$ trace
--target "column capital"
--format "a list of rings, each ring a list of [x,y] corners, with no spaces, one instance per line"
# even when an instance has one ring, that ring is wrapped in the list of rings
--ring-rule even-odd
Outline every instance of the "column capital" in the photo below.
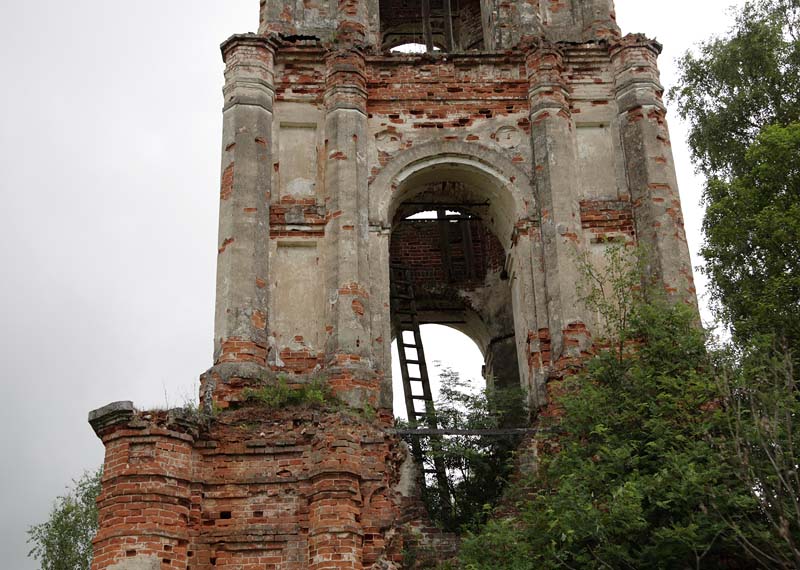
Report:
[[[325,98],[326,106],[329,110],[340,109],[351,109],[356,110],[366,115],[367,86],[365,53],[361,49],[355,48],[328,51],[325,55],[326,73],[326,85]]]
[[[657,40],[649,38],[643,34],[628,34],[614,41],[609,44],[609,49],[612,59],[618,57],[621,52],[628,49],[641,50],[646,50],[651,52],[656,59],[661,53],[664,47]]]
[[[221,46],[223,60],[226,64],[224,93],[225,99],[225,110],[236,104],[259,106],[271,112],[274,98],[274,58],[278,43],[271,37],[252,34],[240,34],[229,37]]]
[[[658,42],[640,34],[630,34],[609,45],[609,51],[615,74],[615,93],[620,113],[624,113],[638,107],[647,106],[655,106],[665,110],[662,100],[663,87],[660,82],[660,76],[657,64],[657,60],[662,50],[662,45]]]
[[[529,86],[530,114],[533,121],[545,111],[554,111],[569,118],[569,94],[563,73],[564,69],[564,56],[563,51],[559,45],[548,42],[541,42],[529,48],[526,57],[526,67]]]
[[[125,425],[135,416],[135,409],[132,401],[117,401],[109,404],[100,408],[90,411],[88,415],[88,421],[98,437],[102,438],[104,433],[110,429],[119,426]]]
[[[267,50],[273,55],[277,51],[279,44],[279,40],[273,35],[262,35],[250,33],[244,34],[235,34],[226,39],[220,46],[223,62],[227,64],[230,57],[243,49],[248,48],[256,52],[263,50]]]

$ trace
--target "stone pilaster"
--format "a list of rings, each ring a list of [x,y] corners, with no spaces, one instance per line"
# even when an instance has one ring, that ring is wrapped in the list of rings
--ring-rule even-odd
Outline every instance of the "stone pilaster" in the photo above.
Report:
[[[661,283],[670,298],[697,304],[669,134],[666,122],[666,111],[661,97],[663,89],[659,81],[657,58],[661,50],[661,45],[640,35],[630,35],[611,46],[611,55],[615,73],[615,91],[627,180],[633,206],[635,228],[638,241],[646,249],[650,278]]]
[[[338,12],[336,36],[336,43],[338,48],[349,46],[364,46],[367,40],[369,29],[368,20],[369,22],[367,0],[338,0]]]
[[[328,298],[330,302],[330,333],[327,346],[328,364],[332,385],[339,395],[354,406],[368,401],[373,406],[377,405],[378,389],[371,360],[372,353],[368,241],[368,201],[366,83],[364,55],[358,49],[334,51],[326,56],[325,176],[326,196],[331,219],[326,232],[329,244],[328,275]]]
[[[538,331],[533,331],[536,343],[541,339],[550,344],[547,353],[550,366],[558,366],[578,356],[589,342],[584,336],[573,334],[577,330],[585,330],[580,317],[584,309],[579,300],[578,287],[580,276],[577,257],[582,248],[575,147],[575,129],[569,106],[567,86],[563,77],[563,56],[558,47],[544,44],[528,54],[526,62],[528,71],[531,131],[534,161],[535,192],[541,220],[540,224],[548,322],[539,322]],[[549,362],[540,362],[545,368]]]
[[[271,186],[273,99],[273,67],[274,49],[268,38],[252,35],[236,35],[222,45],[223,57],[226,64],[224,93],[222,167],[221,183],[214,354],[215,363],[250,363],[265,367],[268,347],[268,278],[269,210]]]

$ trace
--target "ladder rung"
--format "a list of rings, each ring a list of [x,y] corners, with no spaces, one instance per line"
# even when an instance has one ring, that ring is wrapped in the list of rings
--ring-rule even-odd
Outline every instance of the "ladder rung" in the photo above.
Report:
[[[421,396],[413,395],[412,394],[411,399],[414,400],[429,401],[425,396]]]
[[[418,345],[414,344],[405,344],[405,342],[402,346],[406,348],[418,348]]]
[[[411,364],[418,365],[422,362],[418,361],[420,360],[406,359],[406,364]]]

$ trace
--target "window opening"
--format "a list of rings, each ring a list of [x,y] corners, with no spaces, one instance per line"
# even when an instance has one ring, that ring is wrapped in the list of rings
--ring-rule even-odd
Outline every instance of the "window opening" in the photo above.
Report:
[[[480,0],[380,0],[380,22],[383,47],[393,53],[419,53],[440,51],[451,52],[479,49],[483,49],[484,41],[484,28],[483,7]],[[408,45],[415,45],[409,49],[397,49]]]
[[[497,483],[508,479],[512,457],[524,434],[530,430],[508,427],[506,420],[517,420],[513,425],[521,426],[526,416],[521,390],[514,392],[489,391],[479,373],[483,363],[483,356],[475,343],[466,334],[446,326],[429,324],[422,327],[431,371],[431,386],[435,393],[438,432],[421,428],[401,432],[415,452],[422,471],[423,499],[432,519],[448,531],[458,531],[481,523],[486,517],[485,504],[494,504],[502,495],[503,485]],[[395,416],[405,417],[404,393],[400,382],[395,382]],[[394,378],[402,376],[397,342],[392,345]],[[424,411],[418,404],[416,409]]]
[[[476,391],[486,386],[481,374],[484,358],[475,342],[465,334],[451,327],[435,324],[421,324],[420,329],[430,377],[431,387],[435,401],[440,396],[441,376],[444,370],[451,370],[458,374],[460,378],[470,380]],[[395,416],[407,421],[402,383],[395,380],[393,387]],[[399,358],[397,347],[397,338],[392,342],[392,377],[398,381],[401,377]],[[412,341],[412,334],[405,336]],[[409,356],[417,356],[416,350]]]
[[[419,43],[411,42],[399,45],[390,49],[390,53],[409,54],[419,54],[428,52],[426,45]],[[432,51],[442,51],[439,47],[434,45]]]

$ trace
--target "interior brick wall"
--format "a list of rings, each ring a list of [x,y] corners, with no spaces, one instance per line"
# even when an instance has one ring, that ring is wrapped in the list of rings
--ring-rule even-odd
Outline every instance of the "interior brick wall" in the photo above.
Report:
[[[453,279],[462,282],[472,280],[472,286],[483,283],[487,273],[501,271],[505,260],[504,250],[497,239],[479,219],[451,222],[441,222],[437,220],[406,220],[398,224],[392,235],[390,254],[393,263],[398,263],[410,268],[416,285],[422,287],[441,284],[448,281],[441,244],[442,225],[451,245],[450,252]],[[462,224],[470,224],[472,239],[473,278],[468,278],[465,262],[464,243],[462,239]],[[468,288],[470,284],[461,284]]]

